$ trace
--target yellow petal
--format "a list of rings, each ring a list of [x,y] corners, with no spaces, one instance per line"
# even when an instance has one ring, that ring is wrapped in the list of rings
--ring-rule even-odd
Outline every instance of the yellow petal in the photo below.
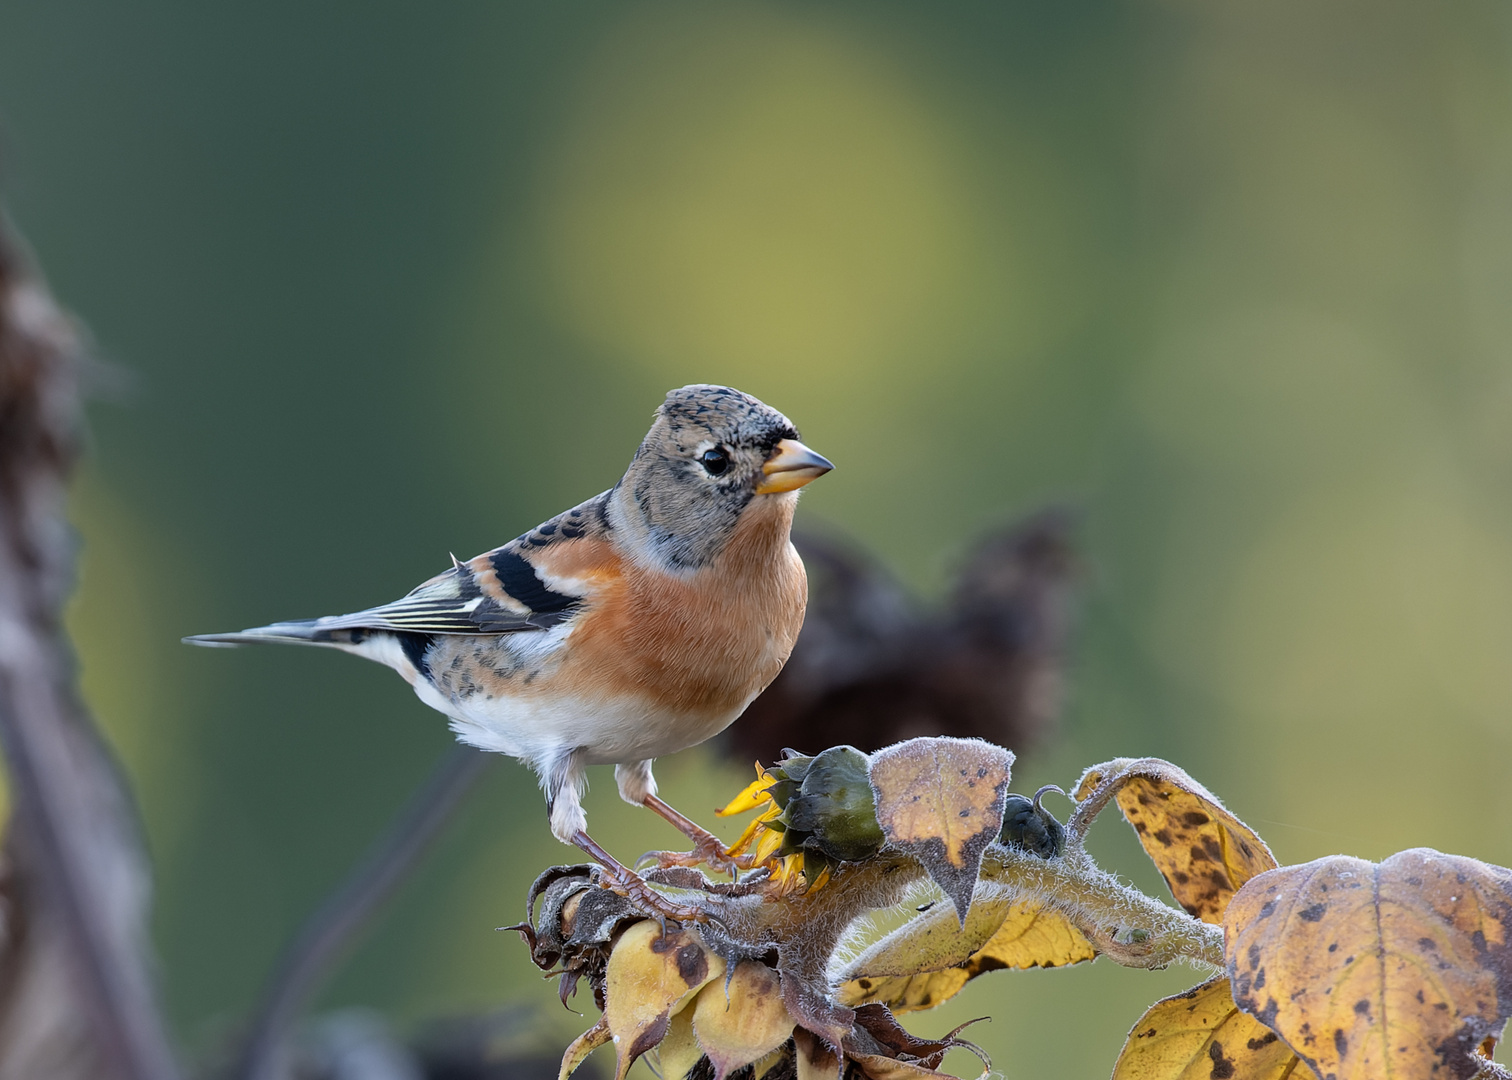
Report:
[[[766,792],[776,781],[773,776],[757,765],[758,778],[749,785],[728,804],[724,808],[716,810],[717,816],[729,816],[754,809],[771,798]]]
[[[752,843],[768,822],[781,812],[774,805],[768,812],[752,820],[741,835],[727,850],[727,854],[732,855],[742,854],[749,849]]]
[[[756,845],[754,857],[756,865],[763,865],[770,860],[781,846],[784,840],[784,834],[766,828],[762,833]]]
[[[797,889],[804,879],[801,871],[803,855],[797,854],[778,860],[771,874],[771,879],[778,887],[779,894],[784,894]]]

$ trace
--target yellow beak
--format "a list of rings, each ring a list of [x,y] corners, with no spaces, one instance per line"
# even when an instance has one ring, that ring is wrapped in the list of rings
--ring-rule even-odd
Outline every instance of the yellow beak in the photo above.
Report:
[[[796,490],[833,469],[832,463],[796,440],[784,439],[777,443],[774,454],[763,465],[764,478],[755,490],[759,494],[777,493]]]

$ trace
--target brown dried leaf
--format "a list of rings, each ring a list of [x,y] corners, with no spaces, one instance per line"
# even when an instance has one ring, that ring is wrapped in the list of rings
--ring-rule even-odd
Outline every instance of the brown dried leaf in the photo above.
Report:
[[[1112,1080],[1208,1080],[1215,1076],[1238,1080],[1283,1080],[1294,1075],[1299,1059],[1275,1033],[1239,1010],[1232,1000],[1229,979],[1219,975],[1186,992],[1160,1001],[1149,1009],[1131,1031],[1116,1064]]]
[[[938,1040],[920,1039],[903,1028],[886,1006],[874,1003],[857,1008],[855,1026],[843,1042],[846,1056],[861,1066],[872,1080],[917,1080],[948,1075],[938,1071],[948,1051],[954,1048],[966,1049],[976,1055],[983,1065],[983,1075],[992,1068],[990,1061],[980,1047],[957,1036],[975,1020],[959,1026]]]
[[[794,1020],[785,1007],[778,973],[764,964],[751,960],[742,960],[727,981],[711,984],[699,993],[692,1010],[692,1022],[698,1041],[714,1067],[716,1080],[721,1080],[734,1070],[755,1062],[785,1043],[794,1029]]]
[[[1340,855],[1264,873],[1240,889],[1225,917],[1226,957],[1237,1005],[1276,1031],[1315,1072],[1343,1080],[1388,1077],[1471,1077],[1484,1062],[1475,1052],[1485,1038],[1500,1031],[1512,1008],[1512,871],[1429,849],[1413,849],[1376,864]]]
[[[877,818],[888,841],[912,853],[951,899],[960,923],[964,925],[986,847],[997,839],[1002,826],[1004,802],[1014,756],[1010,751],[980,740],[935,737],[912,739],[877,752],[870,759],[870,779],[876,798]]]
[[[615,1041],[617,1057],[616,1080],[622,1080],[633,1062],[667,1036],[672,1016],[684,1008],[701,987],[724,974],[725,962],[706,949],[691,930],[664,934],[659,924],[646,919],[627,928],[614,945],[607,964],[605,1018]]]
[[[1012,902],[999,896],[976,898],[964,928],[959,930],[950,912],[939,906],[929,909],[868,949],[847,967],[839,993],[842,1002],[853,1007],[873,1001],[887,1005],[896,1012],[916,1011],[937,1006],[955,995],[968,981],[985,972],[1008,968],[1057,967],[1094,959],[1096,950],[1083,934],[1060,914],[1031,901]]]
[[[1078,802],[1113,791],[1121,812],[1135,830],[1143,847],[1164,877],[1175,900],[1192,916],[1216,925],[1222,922],[1224,909],[1237,890],[1249,879],[1278,865],[1265,843],[1256,833],[1226,809],[1214,795],[1179,768],[1158,758],[1117,759],[1086,771],[1074,793]]]
[[[596,1048],[610,1041],[612,1037],[606,1019],[600,1016],[599,1021],[591,1028],[575,1039],[569,1046],[564,1054],[559,1071],[558,1080],[567,1080],[590,1054]]]
[[[948,1074],[878,1054],[850,1054],[849,1058],[861,1067],[870,1080],[958,1080],[952,1074]]]

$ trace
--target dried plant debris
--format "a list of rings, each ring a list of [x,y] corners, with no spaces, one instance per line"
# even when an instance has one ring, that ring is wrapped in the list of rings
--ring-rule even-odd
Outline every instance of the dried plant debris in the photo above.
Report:
[[[601,941],[569,947],[569,951],[600,953],[607,961],[590,969],[596,997],[605,1002],[602,1018],[569,1046],[562,1063],[561,1077],[570,1076],[597,1046],[614,1044],[617,1080],[622,1080],[632,1063],[656,1049],[664,1080],[697,1075],[701,1069],[714,1080],[756,1063],[807,1073],[815,1047],[825,1047],[837,1065],[841,1057],[873,1080],[934,1073],[949,1048],[976,1049],[953,1034],[942,1040],[917,1040],[902,1029],[883,1005],[868,1005],[851,1013],[851,1025],[836,1038],[799,1026],[804,1011],[789,1008],[793,995],[772,957],[726,963],[699,928],[666,929],[653,920],[639,920]],[[543,907],[542,921],[535,929],[535,939],[572,940],[573,932],[549,925],[553,909],[563,918],[565,907]],[[794,1037],[811,1051],[801,1064]]]
[[[1077,810],[1064,827],[1034,798],[1007,793],[1013,755],[981,740],[917,738],[869,755],[847,745],[810,756],[789,752],[732,801],[724,813],[758,812],[730,853],[745,872],[737,882],[717,882],[686,866],[652,869],[645,880],[700,918],[687,924],[663,922],[601,884],[596,867],[553,867],[529,893],[530,919],[519,926],[539,966],[560,976],[562,1000],[585,981],[603,1015],[564,1054],[559,1080],[565,1080],[599,1045],[613,1045],[617,1080],[640,1058],[652,1054],[663,1080],[899,1080],[938,1076],[952,1047],[980,1053],[955,1032],[939,1040],[922,1040],[899,1026],[897,1015],[939,1006],[985,972],[1074,965],[1102,956],[1125,966],[1152,968],[1183,960],[1216,973],[1189,991],[1154,1004],[1131,1031],[1115,1068],[1114,1080],[1264,1080],[1385,1077],[1508,1078],[1487,1056],[1512,1007],[1512,871],[1425,850],[1404,852],[1378,865],[1342,857],[1279,869],[1264,842],[1185,772],[1159,759],[1122,759],[1088,770],[1077,790]],[[1182,908],[1146,896],[1097,868],[1082,841],[1100,809],[1116,801]],[[854,954],[846,934],[867,912],[895,907],[937,885],[944,894]]]

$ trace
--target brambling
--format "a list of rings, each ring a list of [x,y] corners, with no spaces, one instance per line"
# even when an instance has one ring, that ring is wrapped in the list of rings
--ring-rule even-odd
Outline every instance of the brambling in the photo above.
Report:
[[[423,702],[446,715],[461,742],[516,757],[536,771],[546,795],[552,833],[602,862],[608,883],[676,917],[682,917],[588,836],[582,802],[588,765],[613,764],[621,798],[656,811],[696,843],[694,855],[722,865],[726,858],[718,840],[658,798],[652,759],[704,742],[730,725],[781,670],[799,633],[807,601],[806,571],[789,538],[799,489],[834,466],[804,445],[788,418],[749,395],[723,386],[691,385],[669,393],[623,477],[614,487],[492,551],[453,566],[392,603],[349,614],[186,638],[190,644],[215,645],[274,642],[329,646],[383,663],[399,672]]]

